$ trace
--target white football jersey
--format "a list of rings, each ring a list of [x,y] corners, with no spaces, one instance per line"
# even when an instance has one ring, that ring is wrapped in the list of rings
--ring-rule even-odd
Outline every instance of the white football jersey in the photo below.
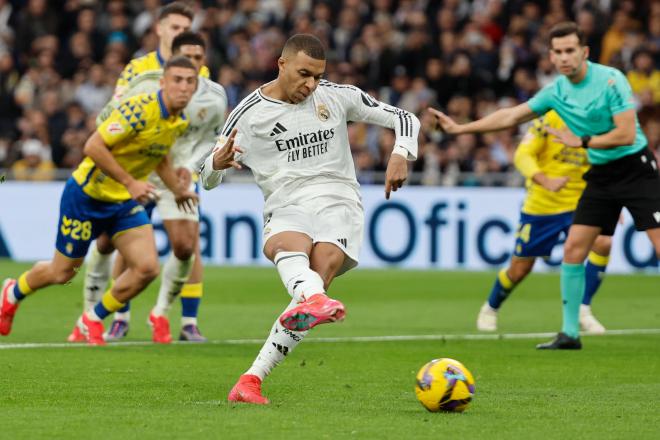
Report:
[[[329,195],[359,199],[358,185],[347,132],[347,121],[371,123],[395,130],[396,136],[395,147],[406,151],[408,160],[415,160],[418,152],[418,135],[420,124],[416,116],[408,112],[375,100],[357,87],[350,85],[340,85],[322,80],[316,90],[303,102],[296,104],[287,103],[265,96],[259,88],[245,98],[229,116],[214,150],[222,147],[233,128],[237,129],[235,144],[245,152],[237,155],[236,159],[251,169],[265,199],[265,213],[302,197]],[[209,189],[220,183],[223,173],[212,169],[213,154],[209,154],[203,166],[201,174],[205,188]]]
[[[171,150],[171,156],[174,168],[185,167],[192,171],[197,171],[212,148],[224,123],[227,106],[227,99],[224,87],[206,78],[199,76],[197,89],[184,111],[185,117],[189,119],[189,126],[185,133],[177,139]],[[122,96],[122,99],[141,94],[154,92],[160,89],[160,79],[163,73],[162,69],[142,73],[129,82],[127,89]],[[106,105],[97,118],[97,124],[105,120],[112,111],[120,103],[114,99]],[[154,174],[151,179],[156,183],[160,183],[160,179]]]

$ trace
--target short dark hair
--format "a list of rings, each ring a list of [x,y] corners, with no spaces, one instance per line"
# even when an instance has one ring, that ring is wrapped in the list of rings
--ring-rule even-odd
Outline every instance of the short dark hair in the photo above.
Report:
[[[324,46],[318,38],[311,34],[295,34],[287,40],[282,51],[282,56],[287,56],[292,54],[296,54],[301,51],[312,58],[319,60],[324,60],[326,59]]]
[[[177,55],[170,58],[164,65],[163,72],[165,72],[169,69],[173,67],[177,67],[188,68],[196,71],[196,68],[190,59],[186,57],[181,55]]]
[[[188,18],[192,21],[194,17],[194,11],[190,6],[183,2],[175,1],[161,8],[158,17],[158,22],[164,19],[170,15],[180,15],[184,16]]]
[[[569,21],[566,21],[555,24],[550,30],[549,33],[548,42],[552,48],[552,39],[566,36],[574,34],[578,37],[579,43],[582,47],[586,45],[586,40],[585,36],[583,32],[578,26],[575,22]]]
[[[171,49],[172,53],[177,52],[181,46],[185,45],[189,45],[200,46],[204,49],[206,49],[206,42],[200,34],[193,32],[183,32],[174,38]]]

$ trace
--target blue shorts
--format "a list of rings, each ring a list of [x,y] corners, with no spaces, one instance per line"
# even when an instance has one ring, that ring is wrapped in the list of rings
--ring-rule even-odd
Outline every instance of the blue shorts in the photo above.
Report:
[[[96,239],[101,233],[106,232],[111,237],[122,231],[149,224],[151,224],[143,206],[132,200],[116,203],[99,201],[87,195],[72,177],[67,182],[61,197],[56,249],[65,256],[72,258],[80,258],[86,255],[92,240]]]
[[[551,255],[554,246],[563,242],[572,223],[574,211],[552,215],[529,215],[521,212],[520,220],[516,234],[516,239],[514,255],[518,257],[546,257]]]

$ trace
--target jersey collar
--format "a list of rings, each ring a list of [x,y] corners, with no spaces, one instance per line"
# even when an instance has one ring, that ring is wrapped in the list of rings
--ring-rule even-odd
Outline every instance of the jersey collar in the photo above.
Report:
[[[165,62],[165,61],[160,52],[159,48],[157,49],[156,50],[156,57],[161,69],[164,66]]]
[[[162,89],[160,89],[157,93],[157,98],[161,114],[161,118],[163,119],[167,119],[171,116],[164,102],[162,94]]]

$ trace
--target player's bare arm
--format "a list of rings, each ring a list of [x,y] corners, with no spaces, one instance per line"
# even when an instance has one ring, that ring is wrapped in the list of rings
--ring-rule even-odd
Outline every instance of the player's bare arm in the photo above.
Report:
[[[537,116],[531,109],[526,102],[515,107],[500,109],[479,120],[464,124],[458,124],[454,120],[444,113],[433,108],[427,109],[437,119],[439,128],[443,131],[449,134],[477,133],[481,133],[500,130],[510,128],[533,119]]]
[[[173,192],[177,205],[179,209],[188,212],[194,212],[194,207],[198,201],[198,197],[194,192],[189,190],[189,185],[183,186],[181,181],[172,166],[169,156],[165,156],[157,166],[155,171],[168,188]]]
[[[542,172],[538,172],[531,178],[534,182],[540,185],[549,191],[553,192],[557,192],[564,188],[569,181],[569,177],[565,176],[555,177],[550,177]]]
[[[88,140],[85,145],[83,152],[92,159],[99,168],[108,176],[125,186],[133,199],[140,203],[147,203],[156,198],[155,186],[147,182],[137,180],[124,170],[111,153],[97,130]]]
[[[217,171],[232,168],[241,169],[242,167],[240,163],[235,160],[235,154],[244,152],[239,146],[235,145],[235,138],[238,130],[234,128],[224,144],[220,147],[216,146],[213,153],[213,170]]]
[[[177,177],[179,180],[180,185],[184,188],[188,188],[191,184],[192,180],[192,174],[190,170],[186,167],[179,167],[175,169],[175,173]]]
[[[635,115],[635,110],[631,109],[612,116],[616,127],[614,129],[604,134],[591,137],[588,141],[587,147],[597,149],[607,149],[634,144],[636,132]],[[548,132],[557,137],[560,142],[569,147],[582,147],[583,140],[567,128],[563,130],[559,130],[551,127],[546,127]]]

